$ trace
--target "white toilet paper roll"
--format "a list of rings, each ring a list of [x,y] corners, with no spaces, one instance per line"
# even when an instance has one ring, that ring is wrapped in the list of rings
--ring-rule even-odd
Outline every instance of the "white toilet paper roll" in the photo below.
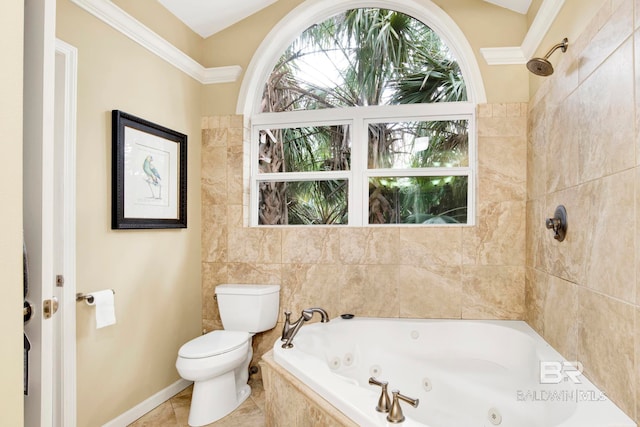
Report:
[[[86,300],[88,305],[95,306],[96,324],[96,328],[102,328],[116,323],[114,299],[114,292],[109,289],[90,293],[88,296],[92,297],[93,301]]]

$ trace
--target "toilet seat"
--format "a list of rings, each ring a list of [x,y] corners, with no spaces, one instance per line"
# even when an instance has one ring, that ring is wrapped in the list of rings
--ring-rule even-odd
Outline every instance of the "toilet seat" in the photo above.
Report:
[[[217,330],[198,337],[184,344],[179,351],[179,357],[190,359],[198,359],[210,357],[230,352],[239,348],[246,344],[250,336],[249,332]]]

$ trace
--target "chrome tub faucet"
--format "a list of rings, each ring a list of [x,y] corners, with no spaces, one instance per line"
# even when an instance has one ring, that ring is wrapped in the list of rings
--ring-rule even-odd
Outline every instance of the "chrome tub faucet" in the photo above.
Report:
[[[314,307],[302,310],[301,317],[293,323],[290,322],[290,318],[291,312],[287,311],[284,312],[285,316],[285,321],[282,334],[281,341],[283,341],[282,348],[292,348],[293,346],[292,341],[295,336],[304,323],[312,319],[314,313],[318,313],[321,317],[321,322],[324,323],[329,322],[329,317],[326,311],[321,308]]]

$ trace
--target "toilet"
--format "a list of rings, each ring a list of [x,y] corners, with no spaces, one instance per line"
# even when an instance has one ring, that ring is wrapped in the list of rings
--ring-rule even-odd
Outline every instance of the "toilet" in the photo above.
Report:
[[[279,308],[279,285],[238,284],[221,284],[214,289],[224,330],[216,330],[198,337],[184,344],[179,350],[176,364],[176,368],[181,377],[194,383],[188,422],[190,426],[202,426],[213,422],[229,414],[249,397],[251,390],[247,383],[249,365],[253,354],[251,342],[254,334],[271,329],[276,325]]]

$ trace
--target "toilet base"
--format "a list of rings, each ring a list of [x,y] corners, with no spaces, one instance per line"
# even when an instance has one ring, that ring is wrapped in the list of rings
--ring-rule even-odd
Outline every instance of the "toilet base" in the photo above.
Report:
[[[251,389],[247,384],[243,384],[238,391],[236,388],[236,383],[234,371],[230,371],[220,376],[207,380],[194,382],[192,397],[188,421],[189,426],[196,427],[204,426],[220,419],[229,414],[244,402],[251,395]]]

